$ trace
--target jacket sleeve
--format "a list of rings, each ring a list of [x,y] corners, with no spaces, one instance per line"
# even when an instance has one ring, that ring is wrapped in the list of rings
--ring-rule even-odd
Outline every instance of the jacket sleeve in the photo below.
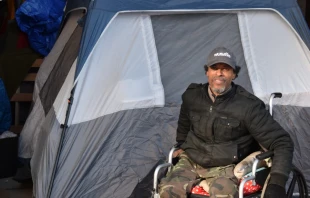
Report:
[[[181,106],[178,122],[177,133],[176,139],[177,143],[181,145],[181,144],[185,142],[187,135],[190,129],[190,122],[188,114],[188,111],[184,102],[184,99],[183,102]]]
[[[278,184],[284,187],[287,180],[292,167],[292,162],[294,146],[289,134],[276,122],[265,108],[265,104],[261,101],[257,100],[253,106],[249,109],[247,114],[245,118],[248,130],[256,140],[259,143],[266,149],[274,151],[273,164],[271,170],[271,179],[270,183]]]

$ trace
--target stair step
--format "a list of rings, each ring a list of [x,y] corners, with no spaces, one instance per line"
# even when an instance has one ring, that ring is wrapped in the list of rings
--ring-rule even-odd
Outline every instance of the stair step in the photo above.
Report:
[[[30,82],[35,81],[37,74],[35,73],[28,73],[24,80],[25,81]]]
[[[36,59],[32,65],[32,67],[40,67],[43,61],[43,59]]]
[[[22,132],[23,126],[24,125],[11,125],[10,129],[8,130],[16,134],[20,134],[21,130]]]
[[[12,96],[11,101],[12,102],[32,102],[32,98],[33,94],[31,93],[16,93]]]

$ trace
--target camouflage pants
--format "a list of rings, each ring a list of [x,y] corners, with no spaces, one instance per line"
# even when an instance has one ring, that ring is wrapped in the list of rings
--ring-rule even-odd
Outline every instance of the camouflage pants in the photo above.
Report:
[[[167,173],[166,177],[162,179],[159,185],[160,192],[160,198],[185,198],[190,194],[192,187],[198,184],[205,179],[209,187],[210,198],[234,198],[238,196],[238,186],[237,188],[238,181],[233,172],[235,165],[230,165],[222,167],[203,168],[189,159],[187,155],[183,152],[180,156],[179,162],[173,167],[171,171]]]

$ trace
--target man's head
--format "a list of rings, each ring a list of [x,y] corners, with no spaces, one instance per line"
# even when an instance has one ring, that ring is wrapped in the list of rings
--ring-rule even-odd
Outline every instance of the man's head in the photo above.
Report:
[[[207,63],[204,67],[205,67],[206,75],[208,78],[209,85],[212,91],[215,95],[218,95],[224,92],[228,89],[230,88],[232,80],[234,80],[238,75],[238,73],[240,69],[240,67],[236,66],[236,61],[234,56],[232,52],[227,49],[223,47],[218,47],[220,48],[216,48],[209,54],[208,58]]]

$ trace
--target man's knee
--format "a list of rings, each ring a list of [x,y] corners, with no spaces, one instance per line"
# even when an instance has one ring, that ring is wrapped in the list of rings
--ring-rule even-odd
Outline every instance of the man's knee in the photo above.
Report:
[[[168,185],[164,185],[160,186],[160,188],[159,193],[161,198],[183,198],[187,197],[186,195],[186,191],[183,186],[179,185],[166,184]]]
[[[238,193],[238,188],[236,183],[229,178],[225,177],[220,177],[216,179],[210,184],[210,198],[217,198],[222,197],[229,198],[233,198],[237,197]]]

